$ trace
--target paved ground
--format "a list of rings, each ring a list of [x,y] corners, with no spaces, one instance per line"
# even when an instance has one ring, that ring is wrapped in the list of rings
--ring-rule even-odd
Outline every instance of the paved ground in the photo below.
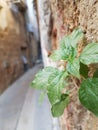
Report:
[[[44,102],[40,105],[39,106],[38,100],[39,94],[40,92],[29,87],[32,80],[35,74],[38,70],[42,68],[42,65],[40,64],[38,65],[32,69],[31,69],[23,76],[8,88],[0,97],[0,130],[60,130],[58,124],[57,119],[52,118],[50,111],[50,106],[47,97],[45,98]]]

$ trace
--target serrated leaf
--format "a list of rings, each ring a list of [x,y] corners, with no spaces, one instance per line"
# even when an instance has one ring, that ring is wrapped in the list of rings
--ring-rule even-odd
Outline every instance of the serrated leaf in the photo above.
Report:
[[[98,78],[89,78],[83,81],[79,90],[79,98],[81,103],[89,110],[97,116],[98,116]]]
[[[71,34],[70,37],[71,41],[70,39],[71,43],[71,45],[73,48],[77,48],[76,47],[80,40],[82,40],[84,35],[81,29],[79,28],[75,29]]]
[[[61,96],[61,100],[53,105],[51,109],[53,117],[58,117],[62,115],[64,111],[64,110],[67,106],[69,103],[69,95],[67,94],[62,94]]]
[[[69,49],[69,57],[68,61],[70,61],[74,60],[77,55],[77,50],[75,48],[71,47]]]
[[[74,49],[74,48],[70,46],[69,49],[66,49],[66,48],[62,50],[61,49],[54,51],[52,55],[50,57],[52,60],[57,61],[62,60],[66,60],[67,61],[76,57],[77,53],[76,49]]]
[[[65,49],[66,48],[65,41],[66,35],[65,38],[64,36],[60,42],[60,47],[61,49]]]
[[[94,63],[98,63],[98,43],[89,43],[84,49],[81,54],[80,57],[80,61],[85,64],[88,65]]]
[[[52,60],[57,61],[62,60],[66,60],[67,58],[66,59],[66,54],[64,50],[59,49],[59,50],[54,51],[52,55],[50,57]]]
[[[79,70],[80,68],[79,59],[74,59],[73,61],[69,62],[68,61],[67,67],[68,68],[66,68],[69,73],[78,78],[80,78],[80,74]]]
[[[69,48],[69,46],[73,46],[71,47],[76,48],[78,43],[80,43],[78,42],[82,40],[84,36],[83,31],[79,28],[76,29],[69,35],[63,38],[60,43],[60,48],[66,48],[64,47]]]
[[[61,71],[60,70],[56,71],[52,74],[50,76],[48,82],[48,90],[47,88],[48,92],[48,94],[47,92],[49,100],[52,105],[59,101],[61,97],[61,93],[65,86],[65,82],[66,84],[65,78],[67,77],[67,73],[65,71]]]
[[[35,76],[34,80],[32,81],[31,86],[38,89],[47,89],[48,84],[48,80],[49,76],[53,73],[56,73],[54,72],[58,70],[57,69],[52,67],[47,67],[37,73]]]
[[[71,44],[71,40],[70,36],[71,35],[65,37],[65,46],[68,50],[70,48]]]
[[[80,70],[79,70],[81,75],[86,78],[88,77],[88,74],[89,70],[88,66],[80,62]]]
[[[77,47],[77,43],[83,38],[83,34],[81,30],[82,29],[75,29],[70,35],[63,38],[63,40],[61,40],[60,45],[60,49],[53,52],[53,54],[49,57],[51,58],[55,61],[64,60],[68,60],[66,61],[70,60],[71,57],[71,60],[74,56],[74,59],[77,55],[77,49],[76,51]]]

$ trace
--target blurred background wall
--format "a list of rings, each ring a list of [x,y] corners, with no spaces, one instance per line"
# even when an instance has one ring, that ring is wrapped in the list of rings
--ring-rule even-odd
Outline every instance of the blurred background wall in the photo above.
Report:
[[[26,4],[26,2],[22,0],[1,0],[0,3],[0,93],[1,93],[14,81],[21,75],[23,74],[25,70],[24,66],[24,62],[22,57],[24,56],[27,62],[28,66],[28,68],[32,67],[35,63],[38,57],[38,33],[36,17],[34,20],[33,12],[35,14],[33,9],[32,12],[32,14],[30,14],[31,12],[29,12],[31,7]],[[33,3],[29,3],[32,5],[33,5]],[[29,25],[31,26],[29,29]],[[31,27],[31,31],[30,29]]]

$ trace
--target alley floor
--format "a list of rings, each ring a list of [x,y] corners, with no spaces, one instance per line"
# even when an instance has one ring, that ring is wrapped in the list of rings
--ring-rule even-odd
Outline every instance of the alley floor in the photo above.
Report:
[[[0,130],[60,130],[59,127],[58,120],[54,118],[53,119],[50,112],[50,106],[47,97],[46,97],[41,105],[39,105],[39,98],[40,92],[30,87],[30,84],[36,73],[36,72],[42,68],[42,64],[38,64],[27,72],[19,79],[6,90],[0,97]]]

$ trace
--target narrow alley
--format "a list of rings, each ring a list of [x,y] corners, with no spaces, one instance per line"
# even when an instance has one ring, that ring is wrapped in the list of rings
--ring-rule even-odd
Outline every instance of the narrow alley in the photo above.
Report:
[[[38,70],[42,68],[42,64],[38,64],[32,69],[31,69],[23,76],[10,86],[9,87],[1,96],[0,99],[0,130],[59,130],[58,128],[58,124],[54,124],[54,123],[50,110],[49,102],[48,101],[46,97],[43,102],[43,103],[39,105],[38,101],[39,99],[40,92],[30,87],[29,87],[31,82],[34,77],[35,73],[37,73]]]
[[[98,130],[98,0],[0,0],[0,130]],[[46,95],[41,105],[39,99],[39,98],[43,91]],[[42,69],[42,71],[38,71]],[[32,88],[31,86],[32,81]]]

